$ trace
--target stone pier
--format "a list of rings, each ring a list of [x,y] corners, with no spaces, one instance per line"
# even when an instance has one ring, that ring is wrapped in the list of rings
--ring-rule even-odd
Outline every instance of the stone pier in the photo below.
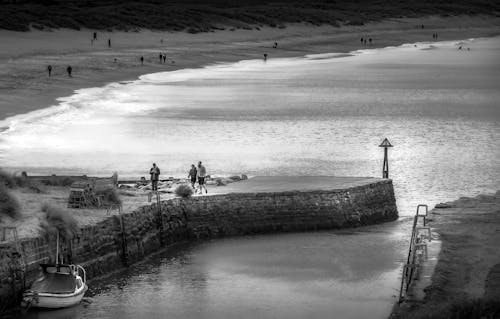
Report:
[[[398,216],[392,181],[388,179],[353,177],[296,177],[257,177],[225,186],[209,187],[209,194],[187,198],[175,198],[139,208],[134,211],[112,216],[96,224],[81,229],[72,239],[64,241],[61,246],[62,254],[66,261],[83,265],[90,279],[107,273],[141,260],[146,256],[180,242],[210,238],[274,232],[309,231],[362,226],[395,220]],[[12,243],[0,243],[0,309],[17,304],[23,288],[30,285],[36,276],[38,263],[54,261],[55,238],[23,238],[17,247]]]

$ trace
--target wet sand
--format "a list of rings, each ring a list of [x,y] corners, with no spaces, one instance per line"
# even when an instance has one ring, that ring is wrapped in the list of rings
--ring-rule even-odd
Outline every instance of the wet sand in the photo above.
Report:
[[[430,318],[429,315],[445,314],[450,310],[450,306],[462,304],[467,300],[478,299],[500,302],[500,240],[500,191],[493,195],[480,195],[473,198],[463,197],[458,200],[440,205],[429,213],[429,225],[441,241],[441,250],[436,252],[436,257],[431,253],[424,267],[431,263],[433,258],[438,257],[430,283],[427,287],[420,287],[423,291],[413,293],[424,296],[419,300],[405,302],[399,307],[395,308],[393,318]]]
[[[100,86],[110,82],[133,80],[142,74],[203,66],[219,62],[232,62],[247,59],[261,59],[266,52],[270,58],[290,57],[329,52],[349,52],[354,50],[390,46],[423,41],[433,41],[432,34],[436,32],[440,35],[437,41],[492,36],[500,34],[500,17],[435,17],[408,19],[394,19],[362,26],[346,26],[338,28],[330,26],[290,25],[285,29],[273,28],[262,28],[258,30],[228,30],[195,34],[146,31],[136,32],[98,32],[98,40],[91,46],[91,30],[82,31],[58,30],[51,32],[32,31],[24,32],[0,31],[1,50],[0,55],[0,119],[56,104],[56,98],[71,95],[76,89]],[[360,37],[373,39],[373,45],[361,45]],[[159,63],[159,52],[167,53],[167,63]],[[68,78],[65,70],[69,64],[73,69],[73,78]],[[50,63],[53,67],[53,75],[48,78],[47,67]],[[278,48],[272,48],[274,41],[278,42]],[[142,55],[145,60],[143,66],[139,60]],[[111,39],[112,47],[108,47],[107,39]],[[425,29],[421,29],[421,24],[425,24]]]

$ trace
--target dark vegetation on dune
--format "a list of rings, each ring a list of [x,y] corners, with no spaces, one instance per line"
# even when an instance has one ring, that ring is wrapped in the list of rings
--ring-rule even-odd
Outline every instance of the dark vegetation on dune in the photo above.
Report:
[[[339,0],[335,1],[319,0],[302,1],[298,0],[215,0],[208,1],[198,0],[171,1],[167,0],[146,0],[142,1],[118,0],[0,0],[0,29],[27,31],[31,28],[41,29],[52,28],[66,28],[75,29],[86,28],[104,30],[121,30],[134,31],[142,28],[149,29],[177,31],[185,31],[193,33],[204,32],[220,29],[252,29],[260,26],[283,27],[287,23],[303,22],[317,25],[326,24],[335,26],[340,24],[361,25],[369,21],[377,21],[388,18],[411,17],[434,15],[486,14],[500,16],[500,2],[488,0],[418,0]]]

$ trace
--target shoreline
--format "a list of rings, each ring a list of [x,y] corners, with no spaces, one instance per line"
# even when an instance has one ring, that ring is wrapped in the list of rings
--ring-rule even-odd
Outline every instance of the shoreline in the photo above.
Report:
[[[291,25],[284,29],[263,28],[259,30],[222,31],[198,34],[159,32],[153,31],[100,33],[99,36],[116,38],[116,47],[107,48],[103,40],[92,48],[86,39],[91,31],[77,31],[59,30],[51,32],[32,31],[28,33],[0,31],[0,37],[6,48],[0,55],[0,89],[2,93],[0,100],[0,122],[10,117],[57,105],[58,99],[74,94],[75,90],[103,86],[111,83],[137,80],[141,75],[190,68],[198,68],[219,63],[230,63],[251,59],[261,59],[265,52],[271,58],[303,57],[310,54],[347,53],[362,49],[374,49],[418,42],[432,42],[432,34],[436,32],[440,35],[437,41],[460,40],[470,38],[494,36],[500,34],[500,18],[488,17],[426,17],[428,18],[393,19],[361,26],[345,26],[341,27],[325,26]],[[66,77],[64,70],[66,65],[73,65],[73,78]],[[373,45],[360,45],[360,37],[373,38]],[[167,60],[165,64],[158,62],[158,52],[166,52]],[[51,46],[50,41],[59,38],[67,39],[58,47]],[[47,64],[54,65],[53,75],[49,78],[46,73]],[[141,55],[146,59],[143,67],[138,59]],[[274,41],[278,42],[278,49],[271,48]],[[421,24],[427,25],[425,29],[416,28]],[[159,39],[165,40],[162,45]],[[112,62],[115,57],[118,62]]]

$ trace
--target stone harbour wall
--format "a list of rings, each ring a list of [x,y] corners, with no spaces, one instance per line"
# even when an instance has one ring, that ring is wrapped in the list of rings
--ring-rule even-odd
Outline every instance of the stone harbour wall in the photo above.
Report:
[[[85,268],[89,279],[105,274],[141,260],[146,256],[178,242],[218,237],[275,232],[308,231],[362,226],[395,220],[398,216],[392,180],[381,180],[367,185],[335,190],[299,191],[272,193],[237,193],[165,200],[160,203],[142,207],[132,212],[111,216],[105,220],[94,225],[83,228],[70,240],[61,239],[61,254],[66,262],[82,264]],[[0,313],[4,309],[18,304],[22,291],[37,277],[39,262],[53,262],[55,258],[55,238],[40,237],[21,240],[17,246],[12,242],[0,243]]]

